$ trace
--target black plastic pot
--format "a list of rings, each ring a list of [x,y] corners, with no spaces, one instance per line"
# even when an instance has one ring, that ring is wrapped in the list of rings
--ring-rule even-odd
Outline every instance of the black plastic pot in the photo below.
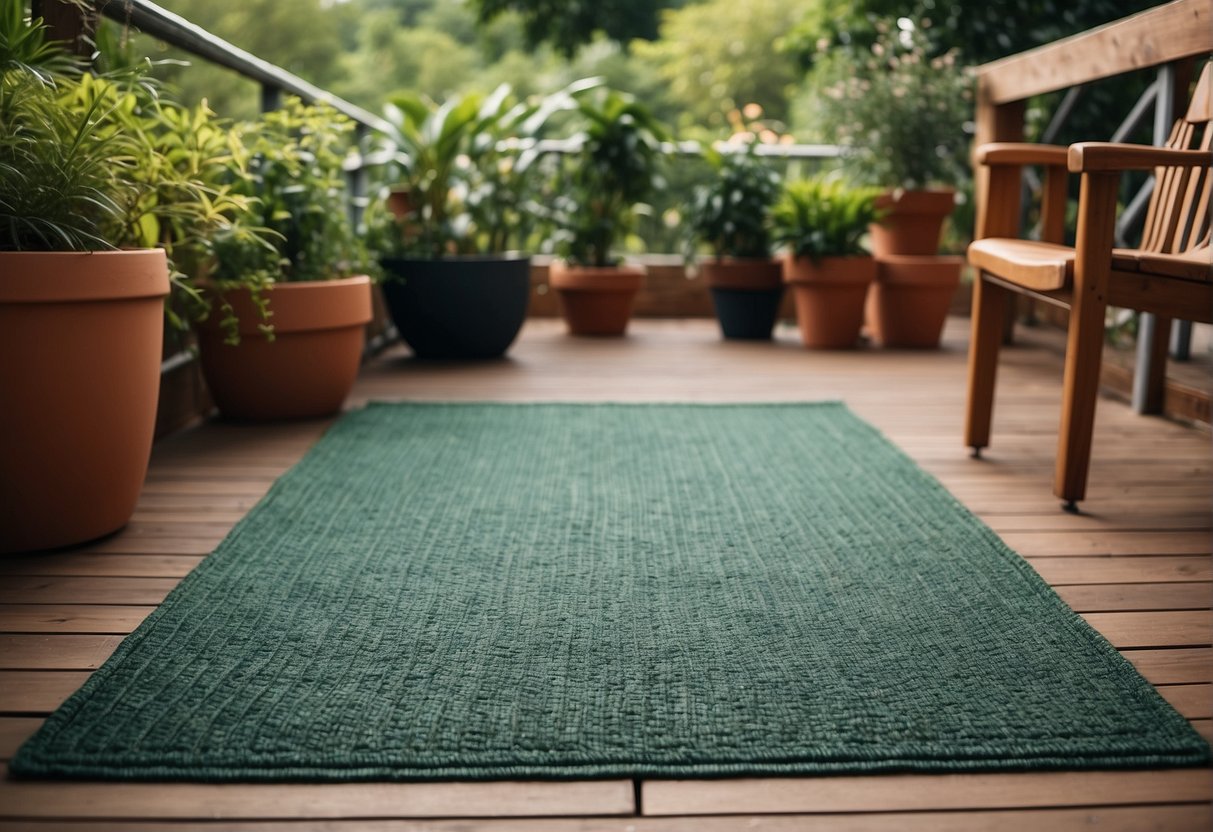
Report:
[[[384,258],[381,262],[387,274],[382,289],[393,321],[402,338],[419,358],[493,358],[503,355],[515,339],[525,320],[530,291],[530,257],[525,255],[491,255],[436,259]]]
[[[768,290],[743,290],[712,287],[711,292],[716,312],[724,337],[728,339],[757,340],[770,340],[777,316],[784,287]]]

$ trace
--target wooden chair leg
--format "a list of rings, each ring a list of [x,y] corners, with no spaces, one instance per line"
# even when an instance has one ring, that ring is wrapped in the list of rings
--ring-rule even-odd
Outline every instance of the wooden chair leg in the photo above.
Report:
[[[980,274],[974,284],[972,315],[972,329],[969,357],[967,404],[964,440],[966,445],[973,449],[973,457],[979,457],[981,449],[989,445],[998,357],[1003,338],[1010,291],[1003,287],[989,282]]]
[[[1097,293],[1087,293],[1075,297],[1070,316],[1063,383],[1063,397],[1053,493],[1065,501],[1064,506],[1068,511],[1077,511],[1076,502],[1085,498],[1092,444],[1096,404],[1098,396],[1105,328],[1106,300]]]

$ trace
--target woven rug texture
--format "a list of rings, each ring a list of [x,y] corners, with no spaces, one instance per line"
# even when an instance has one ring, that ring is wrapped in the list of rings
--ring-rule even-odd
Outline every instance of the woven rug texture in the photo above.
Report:
[[[1069,609],[1020,557],[883,437],[840,405],[536,405],[381,404],[343,417],[21,750],[11,764],[17,775],[126,779],[279,780],[586,778],[1150,767],[1206,763],[1210,747],[1105,640]]]

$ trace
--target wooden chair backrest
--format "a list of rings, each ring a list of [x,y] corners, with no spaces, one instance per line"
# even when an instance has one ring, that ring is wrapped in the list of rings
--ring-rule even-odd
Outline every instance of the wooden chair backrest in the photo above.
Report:
[[[1213,179],[1208,168],[1186,168],[1169,167],[1156,169],[1154,187],[1145,221],[1141,250],[1161,253],[1188,254],[1210,247],[1210,202],[1213,197]],[[1213,134],[1210,124],[1213,108],[1213,63],[1206,63],[1198,81],[1187,114],[1176,122],[1165,146],[1174,149],[1210,151]]]

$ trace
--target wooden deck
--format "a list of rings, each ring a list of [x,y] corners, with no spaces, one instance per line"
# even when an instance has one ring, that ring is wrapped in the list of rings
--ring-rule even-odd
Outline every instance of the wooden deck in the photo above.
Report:
[[[1059,401],[1060,361],[1046,349],[1020,346],[1004,352],[993,446],[983,461],[972,461],[960,445],[967,322],[952,321],[940,353],[889,352],[809,353],[797,347],[791,329],[780,329],[777,344],[722,344],[710,322],[639,321],[626,341],[567,339],[554,321],[533,321],[507,361],[470,365],[418,364],[397,347],[364,369],[352,406],[369,399],[714,401],[842,399],[896,442],[1003,536],[1207,736],[1213,732],[1213,647],[1210,448],[1208,431],[1134,415],[1120,402],[1100,402],[1088,515],[1064,515],[1049,492]],[[839,830],[894,830],[1209,829],[1213,783],[1207,770],[983,775],[915,775],[651,782],[268,785],[0,783],[0,827],[7,829],[389,830],[502,831]],[[48,713],[82,682],[325,429],[325,422],[260,427],[213,423],[183,432],[158,444],[136,517],[124,532],[87,548],[0,561],[0,759],[7,759]]]

